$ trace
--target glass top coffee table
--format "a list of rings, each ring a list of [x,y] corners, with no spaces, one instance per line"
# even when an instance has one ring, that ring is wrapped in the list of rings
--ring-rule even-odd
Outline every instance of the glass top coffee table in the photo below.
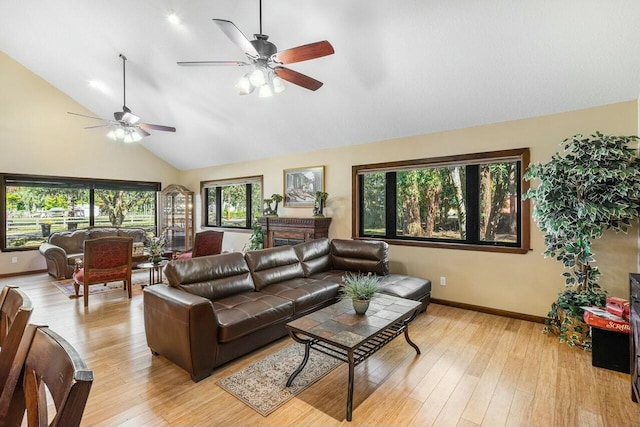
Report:
[[[421,350],[408,337],[408,325],[417,315],[421,306],[420,302],[387,295],[378,294],[372,301],[368,310],[364,315],[355,314],[351,300],[346,299],[295,320],[286,324],[290,336],[296,341],[305,345],[305,354],[300,366],[292,373],[287,382],[287,387],[291,386],[296,377],[304,368],[308,360],[310,349],[316,350],[347,363],[349,367],[346,414],[346,420],[351,422],[354,382],[354,368],[403,332],[408,344],[414,348],[418,355]]]

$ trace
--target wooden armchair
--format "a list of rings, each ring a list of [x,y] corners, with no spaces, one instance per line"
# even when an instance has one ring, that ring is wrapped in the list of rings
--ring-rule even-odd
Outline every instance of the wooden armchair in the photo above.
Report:
[[[207,230],[195,234],[193,250],[185,253],[178,256],[178,259],[191,258],[219,254],[222,252],[222,244],[224,232],[212,230]]]
[[[32,305],[28,296],[21,291],[15,286],[5,286],[0,293],[0,393],[2,393],[6,383],[10,369],[16,357],[17,351],[32,311]]]
[[[76,296],[79,296],[79,286],[83,286],[84,307],[88,306],[88,293],[89,285],[96,284],[104,284],[111,282],[122,280],[128,293],[128,298],[132,298],[131,287],[132,261],[132,250],[133,242],[132,238],[126,237],[106,237],[94,239],[84,241],[84,252],[83,267],[78,269],[73,275]]]
[[[93,372],[88,369],[78,353],[69,343],[46,326],[28,325],[15,360],[9,373],[7,384],[0,397],[0,426],[20,426],[26,412],[28,426],[61,426],[70,427],[79,426],[81,421],[93,380]],[[55,416],[49,421],[48,409],[56,409]],[[46,402],[49,395],[52,399],[51,405]]]

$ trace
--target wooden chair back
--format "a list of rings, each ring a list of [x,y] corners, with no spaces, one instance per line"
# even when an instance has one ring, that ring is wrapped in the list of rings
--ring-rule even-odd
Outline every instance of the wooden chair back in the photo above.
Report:
[[[29,324],[19,348],[18,355],[12,366],[7,384],[0,398],[0,426],[21,425],[26,411],[28,427],[43,426],[79,426],[86,405],[93,380],[93,372],[89,370],[76,350],[65,340],[47,327]],[[51,407],[55,407],[56,413],[49,415],[48,411],[49,407],[48,396],[51,396]]]
[[[77,279],[78,275],[74,273],[74,279],[77,283],[81,281],[84,292],[84,306],[88,306],[88,286],[92,284],[96,284],[122,280],[125,284],[125,288],[128,292],[128,297],[132,298],[131,289],[132,259],[133,238],[128,237],[104,237],[84,241],[84,257],[81,280]]]
[[[222,252],[222,244],[224,233],[223,231],[207,230],[195,234],[194,245],[192,252],[192,258],[204,256],[219,254]]]
[[[17,353],[19,345],[32,312],[32,303],[28,296],[15,286],[8,285],[4,287],[0,293],[0,394],[4,388],[9,372]]]

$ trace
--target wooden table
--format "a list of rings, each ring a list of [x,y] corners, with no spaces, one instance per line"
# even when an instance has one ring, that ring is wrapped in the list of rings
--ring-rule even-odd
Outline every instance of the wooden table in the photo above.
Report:
[[[408,344],[414,348],[418,355],[421,350],[408,337],[408,325],[417,315],[421,306],[420,302],[387,295],[377,294],[365,315],[355,314],[351,300],[344,300],[288,323],[286,325],[290,335],[294,340],[305,345],[305,355],[300,365],[289,377],[286,386],[290,387],[296,377],[304,368],[308,360],[310,349],[314,349],[349,364],[349,374],[347,395],[346,420],[351,422],[354,384],[354,368],[403,332]]]
[[[168,259],[163,259],[158,263],[146,262],[137,264],[137,268],[142,269],[149,269],[149,285],[157,284],[162,282],[162,271],[164,267],[168,264]],[[142,289],[146,285],[141,285]]]

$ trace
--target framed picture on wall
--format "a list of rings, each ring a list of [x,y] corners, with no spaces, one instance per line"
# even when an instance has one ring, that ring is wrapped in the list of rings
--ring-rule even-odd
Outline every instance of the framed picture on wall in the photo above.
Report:
[[[284,206],[291,207],[313,207],[315,200],[315,193],[318,191],[324,191],[324,166],[317,166],[284,170],[283,184],[284,188]]]

